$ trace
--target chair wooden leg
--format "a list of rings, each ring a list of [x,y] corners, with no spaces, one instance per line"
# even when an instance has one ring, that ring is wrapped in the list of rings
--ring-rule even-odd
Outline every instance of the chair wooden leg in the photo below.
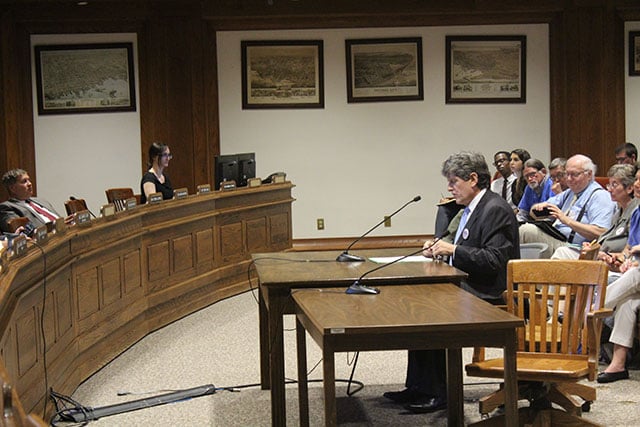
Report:
[[[559,405],[569,414],[577,416],[581,416],[582,412],[582,408],[580,403],[570,395],[565,394],[552,385],[548,393],[548,397],[550,401]]]
[[[479,412],[482,414],[487,414],[491,412],[497,408],[505,402],[505,396],[504,391],[503,384],[501,384],[499,389],[494,392],[479,399]]]
[[[556,385],[557,389],[564,393],[568,395],[573,395],[578,396],[587,401],[596,401],[596,388],[584,384],[574,383],[558,383]]]

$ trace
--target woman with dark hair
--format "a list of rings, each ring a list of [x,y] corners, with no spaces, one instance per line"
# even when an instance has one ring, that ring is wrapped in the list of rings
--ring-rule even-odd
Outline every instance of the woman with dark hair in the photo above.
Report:
[[[164,170],[168,165],[172,157],[168,145],[158,142],[153,142],[149,149],[149,157],[148,164],[150,168],[143,176],[141,182],[141,204],[147,203],[149,195],[158,192],[162,193],[164,199],[169,199],[173,198],[173,189],[168,176],[164,174]]]
[[[529,152],[523,149],[514,149],[510,154],[510,166],[513,173],[516,177],[515,181],[512,184],[512,200],[515,206],[518,206],[523,195],[527,185],[527,181],[522,172],[524,168],[524,163],[531,158]]]

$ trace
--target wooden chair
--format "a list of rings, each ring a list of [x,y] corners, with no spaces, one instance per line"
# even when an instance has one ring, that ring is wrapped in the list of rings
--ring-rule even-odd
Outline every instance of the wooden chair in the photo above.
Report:
[[[85,200],[83,199],[72,199],[74,200],[69,200],[65,201],[65,208],[67,215],[73,215],[74,213],[83,211],[88,210],[88,208]]]
[[[9,220],[8,220],[7,224],[11,233],[15,233],[18,228],[24,226],[28,223],[29,223],[29,219],[25,217],[17,217]]]
[[[593,243],[595,244],[590,245],[589,249],[581,249],[579,256],[580,261],[581,260],[596,260],[600,249],[601,245],[597,243]]]
[[[585,411],[596,398],[596,389],[576,382],[587,377],[592,382],[597,374],[600,337],[603,319],[613,312],[603,308],[607,281],[607,265],[599,261],[569,260],[510,260],[507,267],[506,309],[511,313],[525,319],[525,327],[518,330],[517,372],[519,383],[519,399],[529,399],[532,403],[531,408],[521,408],[520,420],[539,422],[540,418],[554,420],[551,425],[569,422],[561,425],[592,425],[581,417],[583,403],[572,396],[577,396],[584,399]],[[485,360],[481,351],[476,351],[472,362],[465,367],[468,376],[500,378],[503,373],[503,358]],[[479,404],[480,412],[485,415],[504,403],[504,389],[500,389],[488,396],[481,398]],[[503,425],[504,421],[500,416],[482,420],[478,425]],[[558,321],[558,315],[562,304],[564,308],[562,322]],[[550,403],[555,403],[565,410],[551,409]],[[539,402],[549,403],[538,410]],[[533,395],[533,390],[538,393],[542,390],[544,395]],[[540,385],[536,388],[525,386],[534,384]],[[529,310],[525,317],[525,308],[528,304]]]
[[[126,208],[126,200],[130,198],[135,197],[132,188],[110,188],[105,191],[108,203],[112,203],[116,206],[116,211],[124,211]]]

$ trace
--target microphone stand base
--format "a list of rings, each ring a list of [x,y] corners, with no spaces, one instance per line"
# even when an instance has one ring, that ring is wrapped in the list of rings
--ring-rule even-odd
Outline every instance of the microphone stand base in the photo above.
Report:
[[[362,285],[356,282],[347,288],[346,293],[347,294],[379,294],[380,290],[376,288],[369,287],[365,285]]]
[[[356,255],[352,255],[346,252],[342,252],[336,259],[336,261],[341,262],[364,262],[365,258]]]

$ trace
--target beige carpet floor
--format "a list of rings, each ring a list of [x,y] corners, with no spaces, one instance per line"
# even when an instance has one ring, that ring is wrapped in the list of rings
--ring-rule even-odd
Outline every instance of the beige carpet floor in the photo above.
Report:
[[[258,312],[254,295],[248,292],[220,302],[182,319],[144,338],[82,384],[72,397],[86,406],[98,407],[155,396],[175,390],[210,384],[220,388],[255,384],[259,382]],[[102,426],[270,426],[270,393],[254,385],[232,392],[221,390],[211,395],[105,417],[89,425]],[[338,384],[338,423],[347,426],[442,426],[446,425],[446,411],[425,415],[413,415],[380,397],[384,391],[402,389],[406,367],[406,351],[391,352],[368,352],[360,354],[354,379],[363,382],[365,387],[353,396],[347,397],[345,383]],[[640,371],[631,371],[632,379],[597,386],[598,399],[584,418],[608,426],[640,426]],[[496,388],[485,380],[465,377],[465,423],[481,420],[477,408],[477,399]],[[291,379],[296,379],[294,316],[287,316],[285,322],[286,376]],[[321,382],[310,383],[310,414],[312,427],[324,424]],[[298,426],[297,386],[292,384],[287,386],[287,426]],[[351,371],[354,354],[336,354],[336,378],[348,379]],[[309,368],[322,360],[320,350],[309,336],[307,341]],[[320,379],[322,370],[320,364],[310,375],[310,379]],[[464,349],[464,362],[470,361],[470,350]]]

